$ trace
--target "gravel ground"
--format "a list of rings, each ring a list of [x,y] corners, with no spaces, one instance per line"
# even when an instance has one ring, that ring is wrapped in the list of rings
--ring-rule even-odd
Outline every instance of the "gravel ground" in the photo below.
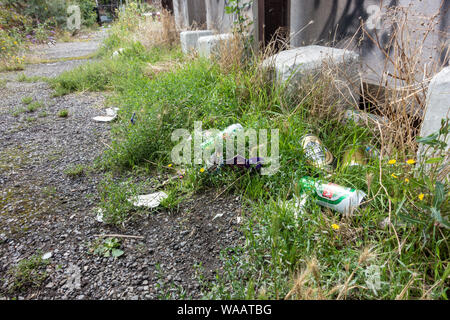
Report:
[[[22,83],[15,80],[19,74],[53,77],[88,60],[71,60],[48,64],[31,65],[21,72],[0,74],[0,78],[9,80],[0,91],[0,298],[39,299],[155,299],[180,297],[201,298],[199,279],[195,274],[195,265],[201,264],[208,280],[221,270],[220,250],[234,245],[243,240],[237,220],[240,215],[240,202],[238,198],[227,196],[216,199],[212,191],[196,196],[182,204],[176,213],[164,211],[137,217],[120,230],[96,221],[94,210],[98,201],[97,186],[103,178],[102,173],[95,172],[71,179],[64,171],[78,164],[90,166],[109,142],[109,125],[93,122],[91,117],[102,115],[106,94],[98,93],[74,94],[53,98],[51,89],[44,82]],[[15,279],[9,271],[21,261],[37,253],[52,253],[46,271],[48,276],[40,288],[28,288],[20,292],[12,292],[8,289]],[[99,32],[80,42],[58,44],[53,48],[40,48],[42,55],[53,58],[84,56],[95,51],[105,33]],[[121,245],[124,255],[116,259],[91,254],[89,250],[99,234],[117,233],[142,237],[138,239],[124,238]],[[25,96],[42,103],[42,107],[33,112],[22,111],[26,106],[21,102]],[[58,117],[58,112],[65,109],[70,112],[67,118]],[[212,219],[218,214],[222,214],[221,218]]]

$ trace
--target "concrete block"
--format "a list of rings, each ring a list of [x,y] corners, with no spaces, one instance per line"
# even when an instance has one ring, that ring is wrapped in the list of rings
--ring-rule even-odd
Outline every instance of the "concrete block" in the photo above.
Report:
[[[420,134],[422,138],[439,131],[441,127],[441,120],[450,118],[450,67],[446,67],[440,72],[434,76],[429,85],[427,93],[427,104],[421,129]],[[425,157],[433,157],[432,150],[431,150],[425,155],[426,147],[421,144],[418,151],[418,159],[422,159]],[[450,138],[449,140],[447,136],[446,144],[447,142],[447,161],[449,157]]]
[[[198,43],[198,49],[199,55],[203,57],[209,58],[213,55],[218,53],[217,52],[220,47],[220,45],[226,45],[226,43],[231,41],[234,35],[230,34],[226,33],[227,34],[222,34],[210,36],[207,36],[199,38]]]
[[[316,76],[325,70],[332,72],[336,91],[336,97],[341,96],[343,103],[347,106],[359,103],[359,87],[358,83],[360,62],[358,54],[352,51],[328,47],[312,45],[283,51],[263,61],[263,67],[271,70],[273,80],[280,83],[287,82],[289,90],[295,90],[301,83],[304,79],[308,79],[312,76]]]
[[[187,54],[191,51],[197,51],[198,49],[198,41],[201,37],[214,35],[213,34],[213,32],[209,30],[200,30],[196,31],[185,31],[180,33],[180,40],[183,53]]]

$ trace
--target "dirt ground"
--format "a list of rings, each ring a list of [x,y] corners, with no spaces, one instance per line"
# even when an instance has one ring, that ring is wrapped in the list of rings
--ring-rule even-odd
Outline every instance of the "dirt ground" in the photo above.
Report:
[[[227,196],[216,198],[213,191],[198,195],[181,205],[177,212],[160,211],[137,217],[120,230],[95,220],[95,208],[98,201],[97,187],[104,174],[97,172],[74,178],[67,175],[64,171],[76,165],[91,165],[103,152],[110,140],[110,124],[93,122],[92,117],[102,114],[107,93],[91,93],[73,94],[61,97],[52,97],[52,91],[46,82],[17,82],[18,75],[52,77],[89,61],[80,57],[88,56],[97,50],[107,31],[101,30],[79,41],[35,48],[43,59],[70,58],[50,63],[28,65],[24,71],[0,74],[0,79],[7,80],[6,86],[0,88],[0,299],[130,299],[201,298],[200,285],[195,266],[200,265],[209,279],[221,270],[220,251],[243,241],[237,220],[241,211],[239,198]],[[48,276],[42,286],[17,292],[9,291],[14,278],[10,271],[20,261],[37,253],[52,253],[46,271]],[[141,237],[136,239],[124,238],[121,245],[124,255],[116,259],[93,255],[89,249],[100,234],[123,234]],[[42,107],[33,112],[24,111],[23,97],[30,97],[42,103]],[[60,110],[68,110],[68,117],[64,118],[57,115]],[[222,216],[213,220],[217,213]]]

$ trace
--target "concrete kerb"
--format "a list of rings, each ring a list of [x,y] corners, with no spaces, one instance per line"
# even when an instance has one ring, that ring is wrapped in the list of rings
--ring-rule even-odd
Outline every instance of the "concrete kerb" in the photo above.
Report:
[[[198,41],[198,51],[200,56],[202,57],[209,58],[214,55],[218,53],[218,50],[221,44],[229,42],[231,42],[234,36],[230,33],[224,33],[226,34],[221,34],[209,36],[201,37]]]
[[[213,31],[207,30],[197,30],[195,31],[184,31],[180,33],[180,37],[181,47],[184,54],[187,54],[192,51],[197,51],[198,49],[198,40],[203,37],[213,35]]]
[[[273,81],[275,81],[280,85],[286,85],[289,92],[298,88],[302,81],[320,75],[326,65],[328,69],[338,70],[333,74],[334,82],[338,95],[335,97],[342,102],[340,104],[348,106],[350,104],[358,103],[356,98],[359,94],[357,89],[359,86],[355,85],[359,76],[360,62],[359,55],[353,51],[313,45],[286,50],[268,58],[262,62],[262,67],[270,70]]]

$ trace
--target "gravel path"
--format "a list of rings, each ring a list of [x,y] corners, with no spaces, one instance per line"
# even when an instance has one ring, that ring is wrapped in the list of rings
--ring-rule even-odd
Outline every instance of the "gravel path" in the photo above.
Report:
[[[47,64],[29,65],[25,71],[0,74],[0,78],[9,80],[0,92],[0,298],[39,299],[127,299],[200,298],[200,284],[195,272],[195,265],[202,264],[207,280],[219,272],[222,264],[219,258],[220,250],[234,245],[243,239],[236,219],[240,216],[240,200],[234,197],[222,197],[214,200],[212,191],[195,197],[184,203],[176,213],[160,212],[138,217],[121,229],[96,222],[94,210],[98,200],[97,186],[103,178],[102,173],[95,172],[71,179],[64,171],[76,165],[91,165],[109,142],[109,125],[93,122],[91,118],[102,113],[107,94],[97,93],[74,94],[53,98],[51,88],[44,82],[25,83],[16,81],[18,75],[54,77],[87,61],[83,60],[70,60]],[[12,293],[9,289],[15,279],[9,271],[21,261],[39,252],[52,254],[45,272],[49,275],[40,287]],[[42,55],[47,58],[76,57],[88,55],[97,49],[106,32],[102,31],[89,36],[90,41],[57,44],[54,48],[39,48]],[[139,236],[143,239],[122,239],[124,255],[116,259],[91,254],[89,250],[99,234],[114,233]],[[35,101],[41,102],[42,106],[33,112],[27,112],[23,97],[30,97]],[[58,117],[58,111],[68,109],[69,117]],[[212,222],[217,213],[223,215]]]

